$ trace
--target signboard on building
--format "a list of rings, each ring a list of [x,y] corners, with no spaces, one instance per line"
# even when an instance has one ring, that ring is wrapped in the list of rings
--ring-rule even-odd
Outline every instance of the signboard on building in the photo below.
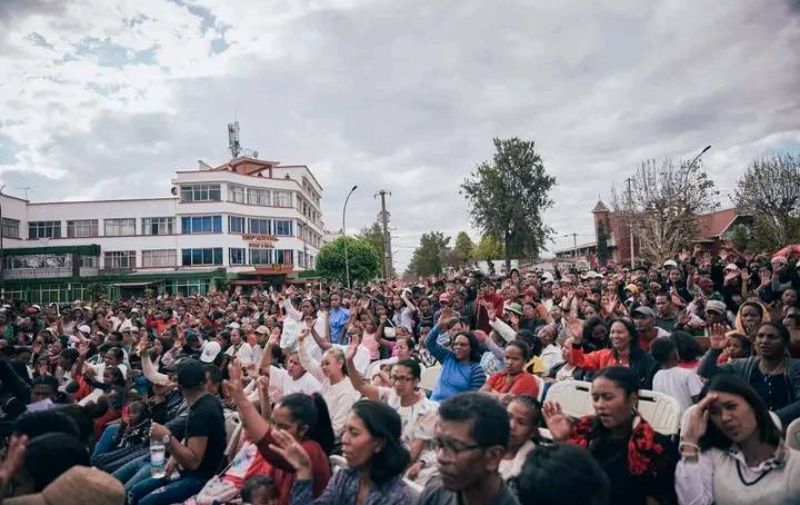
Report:
[[[272,235],[260,234],[255,234],[249,233],[242,235],[242,239],[246,241],[249,248],[254,249],[270,249],[274,248],[274,244],[278,238]]]

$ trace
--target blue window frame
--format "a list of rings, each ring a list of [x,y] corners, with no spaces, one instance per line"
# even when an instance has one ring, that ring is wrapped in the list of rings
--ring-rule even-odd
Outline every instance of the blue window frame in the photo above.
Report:
[[[248,218],[249,224],[249,233],[258,234],[270,234],[270,219]]]
[[[228,233],[245,233],[245,218],[238,216],[229,216],[229,228]]]
[[[196,249],[182,249],[182,265],[185,266],[210,265],[222,265],[222,248],[198,248]]]
[[[183,217],[181,218],[182,230],[182,234],[220,233],[222,233],[222,218],[219,214],[214,216],[197,216]]]
[[[291,220],[275,220],[275,236],[293,236],[293,224]]]

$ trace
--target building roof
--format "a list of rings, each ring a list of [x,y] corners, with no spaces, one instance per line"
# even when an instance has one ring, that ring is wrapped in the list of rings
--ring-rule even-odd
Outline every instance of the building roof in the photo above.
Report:
[[[260,174],[263,170],[273,168],[279,165],[279,162],[262,160],[246,157],[237,157],[222,165],[211,169],[211,171],[231,171],[243,175],[260,176]]]
[[[607,206],[601,201],[603,200],[598,200],[598,201],[596,205],[592,211],[592,213],[605,212],[609,212],[609,210]]]
[[[729,208],[706,214],[697,217],[698,231],[698,238],[705,239],[720,237],[734,222],[737,216],[737,210],[734,208]]]

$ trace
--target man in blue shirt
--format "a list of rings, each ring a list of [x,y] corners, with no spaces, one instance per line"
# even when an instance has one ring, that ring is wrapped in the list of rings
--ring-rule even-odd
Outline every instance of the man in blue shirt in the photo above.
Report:
[[[342,331],[344,326],[349,318],[349,310],[342,307],[341,304],[341,296],[335,293],[330,296],[330,311],[329,315],[330,335],[331,343],[338,343],[345,344],[348,342],[341,342],[342,338]]]

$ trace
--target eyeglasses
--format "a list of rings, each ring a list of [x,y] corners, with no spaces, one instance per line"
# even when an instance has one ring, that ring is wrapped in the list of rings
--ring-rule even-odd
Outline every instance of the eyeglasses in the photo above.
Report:
[[[392,381],[399,382],[410,382],[414,380],[412,377],[402,376],[397,376],[393,375],[390,377]]]
[[[455,441],[438,437],[433,439],[437,451],[442,451],[446,456],[451,457],[457,456],[463,452],[469,451],[482,448],[479,444],[474,444],[470,445]]]

